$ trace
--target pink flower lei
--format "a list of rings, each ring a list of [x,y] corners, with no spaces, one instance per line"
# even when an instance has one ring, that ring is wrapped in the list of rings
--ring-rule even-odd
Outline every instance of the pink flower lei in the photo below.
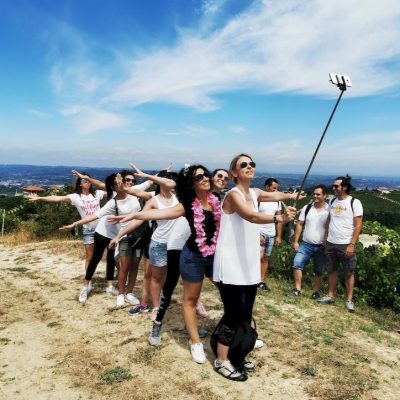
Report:
[[[206,245],[206,235],[204,227],[204,223],[205,217],[202,206],[201,201],[197,198],[193,200],[192,204],[192,208],[194,215],[194,226],[196,233],[196,238],[195,240],[201,253],[204,258],[215,253],[216,245],[220,227],[221,213],[221,207],[219,199],[213,194],[210,191],[207,195],[207,202],[212,206],[214,219],[216,225],[216,229],[213,236],[211,240],[211,245]]]

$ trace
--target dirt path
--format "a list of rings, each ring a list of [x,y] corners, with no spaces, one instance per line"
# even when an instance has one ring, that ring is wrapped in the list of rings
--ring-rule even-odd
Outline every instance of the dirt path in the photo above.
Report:
[[[164,323],[161,348],[154,348],[148,345],[147,338],[151,325],[147,316],[129,317],[126,313],[127,309],[114,310],[115,298],[105,295],[103,285],[104,265],[100,266],[94,282],[93,294],[85,305],[80,305],[77,300],[83,269],[80,244],[76,242],[48,242],[12,247],[0,246],[0,288],[1,292],[0,313],[0,396],[5,399],[161,399],[253,399],[302,400],[314,398],[309,393],[310,378],[302,376],[295,364],[280,356],[279,349],[268,346],[254,352],[253,357],[259,368],[246,383],[233,383],[214,373],[212,366],[213,358],[206,338],[205,343],[208,362],[199,366],[191,360],[186,339],[183,335],[180,305],[181,287],[177,289],[177,294]],[[203,298],[210,311],[211,320],[202,321],[204,327],[210,332],[222,313],[218,295],[214,288],[207,283]],[[380,344],[376,354],[390,364],[387,374],[399,374],[400,351]],[[394,381],[388,375],[383,378],[386,383],[378,389],[379,399],[394,399],[394,396],[382,396],[383,391],[387,393]],[[103,382],[115,378],[106,372],[121,366],[121,382]],[[261,335],[268,342],[268,333],[260,326]],[[393,387],[400,392],[399,381]],[[371,393],[366,399],[375,398]]]

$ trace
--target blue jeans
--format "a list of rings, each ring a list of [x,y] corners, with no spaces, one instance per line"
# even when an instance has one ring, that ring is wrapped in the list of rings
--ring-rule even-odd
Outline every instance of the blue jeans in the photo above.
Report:
[[[196,283],[203,282],[204,276],[211,277],[213,272],[213,265],[214,255],[203,257],[201,254],[190,251],[185,244],[182,250],[180,258],[179,266],[181,274],[183,280],[187,282]]]
[[[265,245],[260,247],[264,247],[264,252],[267,257],[270,257],[272,250],[274,246],[275,240],[275,236],[272,236],[267,234],[261,233],[265,240]]]
[[[321,276],[325,273],[325,268],[326,258],[324,254],[324,246],[321,244],[311,244],[303,241],[300,245],[293,262],[293,268],[296,269],[303,270],[312,257],[314,262],[314,267],[313,271],[316,276]]]
[[[167,243],[160,243],[152,240],[150,241],[149,250],[149,256],[150,264],[155,267],[163,267],[167,266]]]

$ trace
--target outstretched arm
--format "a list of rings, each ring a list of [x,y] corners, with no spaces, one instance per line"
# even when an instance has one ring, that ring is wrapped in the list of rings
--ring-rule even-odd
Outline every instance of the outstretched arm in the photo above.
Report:
[[[261,224],[277,222],[289,222],[294,219],[297,210],[293,207],[287,207],[284,214],[275,216],[266,214],[260,213],[253,208],[245,202],[238,192],[232,191],[227,196],[224,201],[223,210],[229,214],[237,212],[241,218],[253,223]]]
[[[146,192],[142,190],[133,188],[123,187],[123,190],[127,193],[131,195],[135,196],[142,199],[146,201],[151,199],[152,198],[152,194],[150,192]]]
[[[153,181],[154,183],[164,187],[171,190],[175,188],[176,184],[174,180],[162,177],[158,177],[157,175],[152,175],[145,173],[138,167],[135,164],[131,163],[130,164],[131,167],[136,170],[135,176]]]
[[[295,200],[297,196],[297,192],[289,193],[285,193],[277,191],[273,192],[267,192],[260,189],[255,188],[254,190],[256,191],[257,197],[259,202],[283,201],[286,200]],[[306,197],[306,193],[302,191],[298,199],[302,199]]]
[[[59,228],[59,230],[64,231],[69,231],[73,229],[77,226],[80,226],[91,222],[99,218],[96,216],[98,215],[92,214],[88,216],[69,225],[65,226]]]
[[[54,203],[61,202],[71,202],[69,197],[67,196],[57,196],[53,195],[49,196],[43,196],[43,197],[35,195],[25,195],[24,198],[31,202],[41,201],[44,202],[50,202]]]
[[[87,179],[91,184],[96,185],[97,188],[100,189],[105,190],[106,188],[105,183],[97,179],[90,177],[87,175],[82,174],[75,170],[72,170],[72,173],[75,177],[83,179]]]

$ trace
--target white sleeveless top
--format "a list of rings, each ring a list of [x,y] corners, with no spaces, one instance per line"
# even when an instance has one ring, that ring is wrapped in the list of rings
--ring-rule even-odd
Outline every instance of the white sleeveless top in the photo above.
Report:
[[[239,285],[252,285],[260,282],[260,266],[259,243],[259,235],[260,229],[258,224],[252,223],[242,218],[235,212],[231,214],[225,214],[222,209],[220,230],[214,259],[213,276],[213,281],[226,284]],[[252,197],[254,211],[258,211],[257,202],[257,197],[254,190],[250,188],[250,193]],[[242,197],[245,203],[245,196],[239,189],[234,188],[230,191],[237,191]]]
[[[169,234],[173,227],[177,219],[173,219],[171,220],[157,220],[157,227],[153,234],[151,239],[156,242],[161,243],[167,243]],[[157,204],[158,209],[163,209],[175,207],[179,203],[175,195],[172,195],[172,201],[171,205],[166,206],[162,204],[156,195],[154,198]]]

